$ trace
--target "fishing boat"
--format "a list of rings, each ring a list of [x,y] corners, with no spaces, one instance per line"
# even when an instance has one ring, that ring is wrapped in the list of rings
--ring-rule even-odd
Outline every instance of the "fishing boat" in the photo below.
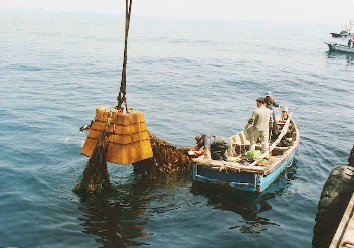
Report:
[[[344,24],[344,26],[341,32],[337,33],[330,33],[332,36],[332,38],[352,38],[354,37],[354,33],[352,32],[351,31],[353,27],[354,23],[354,19],[352,19],[348,24]]]
[[[352,38],[354,37],[354,33],[351,33],[345,30],[344,30],[339,33],[330,33],[332,36],[332,38]]]
[[[278,126],[281,131],[277,139],[271,143],[269,149],[254,161],[249,161],[245,155],[250,145],[246,129],[230,137],[232,146],[233,156],[229,157],[228,161],[207,159],[203,156],[192,159],[193,163],[193,169],[192,173],[194,181],[220,184],[238,190],[256,192],[261,192],[267,189],[286,168],[291,166],[293,162],[295,151],[299,143],[300,138],[298,129],[290,114],[287,114],[285,119],[283,115],[277,118],[277,122]],[[257,143],[255,148],[261,150],[261,144]]]
[[[351,48],[345,45],[340,44],[336,43],[326,42],[324,43],[327,44],[329,48],[329,51],[344,52],[350,53],[354,53],[354,47],[351,47]]]

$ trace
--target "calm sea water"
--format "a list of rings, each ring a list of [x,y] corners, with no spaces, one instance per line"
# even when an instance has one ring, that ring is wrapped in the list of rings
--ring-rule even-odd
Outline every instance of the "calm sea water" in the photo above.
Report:
[[[301,132],[301,141],[295,157],[297,162],[265,192],[258,194],[226,191],[193,183],[190,175],[168,176],[153,180],[138,178],[132,173],[132,166],[109,165],[112,181],[116,189],[115,193],[98,197],[80,197],[71,192],[75,184],[79,181],[87,158],[80,155],[81,145],[86,136],[77,130],[93,118],[97,106],[114,106],[119,87],[123,49],[123,16],[3,11],[0,15],[0,197],[0,246],[35,247],[115,247],[149,245],[153,247],[311,247],[312,233],[319,197],[328,174],[334,167],[346,163],[353,142],[354,58],[344,54],[330,54],[323,41],[330,40],[329,32],[338,31],[337,26],[280,24],[239,21],[179,20],[133,17],[129,41],[128,64],[128,105],[145,113],[149,130],[159,137],[177,146],[193,146],[195,133],[204,132],[229,136],[240,130],[245,124],[255,105],[255,99],[269,90],[273,91],[276,99],[291,110]]]

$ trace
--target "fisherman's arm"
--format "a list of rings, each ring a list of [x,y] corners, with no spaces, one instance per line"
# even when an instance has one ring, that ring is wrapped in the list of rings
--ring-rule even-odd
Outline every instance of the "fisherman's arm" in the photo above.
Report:
[[[254,111],[253,113],[249,119],[248,122],[248,124],[253,124],[256,117],[256,113]]]
[[[246,126],[245,127],[246,130],[249,126],[250,125],[252,125],[253,124],[256,117],[256,115],[254,111],[253,113],[249,119],[248,118],[248,122]]]
[[[200,156],[204,154],[205,150],[204,152],[204,149],[200,149],[203,147],[197,144],[196,146],[192,148],[192,151],[194,151],[194,155],[196,156]]]
[[[273,105],[274,107],[283,108],[283,105],[279,104],[280,103],[273,102]]]
[[[202,149],[194,151],[194,155],[198,157],[204,155],[207,157],[205,158],[211,158],[211,153],[209,148],[205,148],[205,147]]]
[[[205,154],[206,153],[205,149],[201,149],[199,150],[194,150],[194,155],[198,157]]]
[[[211,145],[214,141],[215,140],[211,137],[207,137],[205,140],[204,147],[204,153],[203,153],[206,157],[207,158],[211,159],[211,153],[210,149]]]
[[[194,151],[199,151],[201,147],[198,145],[197,145],[191,149]]]

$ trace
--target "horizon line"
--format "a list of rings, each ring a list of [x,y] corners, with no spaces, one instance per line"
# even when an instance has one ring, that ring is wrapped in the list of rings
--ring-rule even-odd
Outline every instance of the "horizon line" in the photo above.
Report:
[[[306,25],[304,24],[313,25],[336,25],[336,24],[325,22],[310,22],[295,20],[278,20],[260,19],[248,18],[250,19],[234,18],[228,18],[206,17],[193,17],[169,16],[171,17],[165,16],[147,15],[135,14],[136,17],[138,17],[164,19],[191,20],[204,20],[227,21],[231,21],[262,22],[284,24],[289,24]],[[33,12],[45,12],[73,14],[91,14],[96,15],[117,16],[123,16],[125,13],[102,12],[98,11],[90,11],[68,10],[59,10],[39,8],[29,8],[13,7],[11,8],[0,8],[0,11],[4,11]]]

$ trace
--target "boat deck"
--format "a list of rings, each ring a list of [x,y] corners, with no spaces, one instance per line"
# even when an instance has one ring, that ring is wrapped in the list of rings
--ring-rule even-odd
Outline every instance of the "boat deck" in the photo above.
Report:
[[[244,164],[236,162],[223,161],[219,160],[215,160],[200,158],[196,158],[192,161],[201,165],[211,167],[212,169],[221,171],[224,170],[231,170],[239,173],[240,172],[248,172],[260,175],[267,175],[269,174],[276,169],[277,165],[282,161],[279,160],[283,160],[283,156],[271,156],[268,160],[264,160],[266,164],[260,165],[255,165],[244,163]],[[239,161],[242,162],[244,161]]]

